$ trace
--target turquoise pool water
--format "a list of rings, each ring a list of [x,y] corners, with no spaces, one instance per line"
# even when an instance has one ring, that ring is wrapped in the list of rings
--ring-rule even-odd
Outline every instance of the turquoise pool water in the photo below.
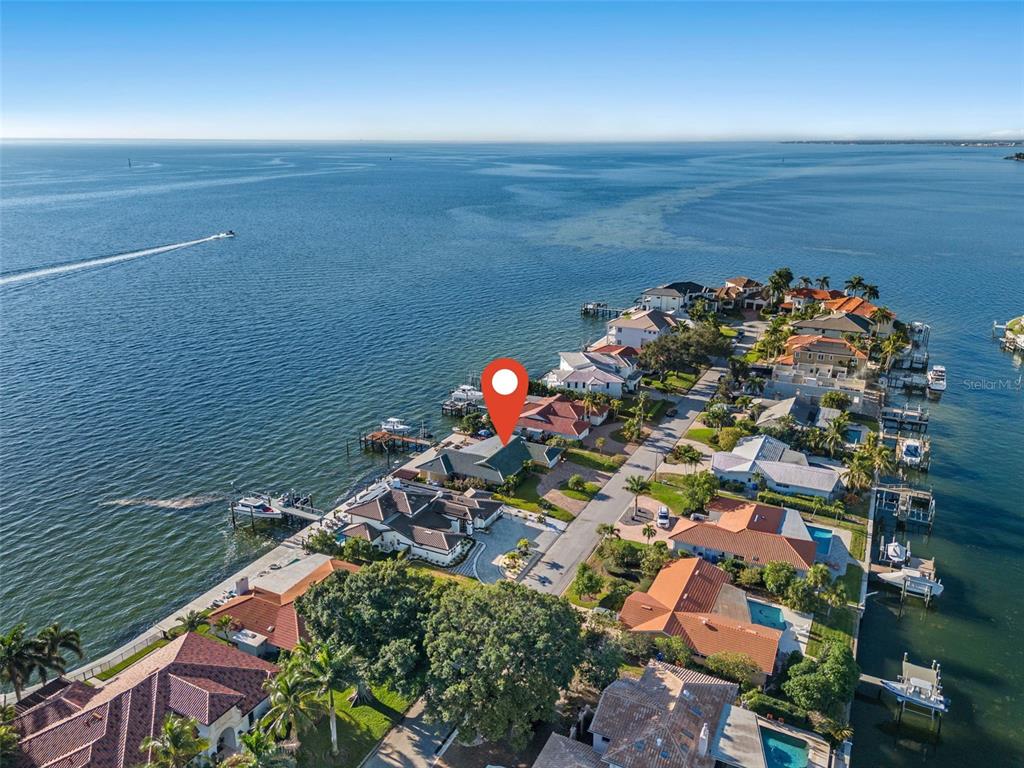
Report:
[[[775,606],[757,601],[748,600],[748,604],[752,621],[757,624],[781,630],[786,630],[786,622],[783,616],[781,609]]]
[[[761,737],[767,768],[806,768],[808,764],[808,750],[807,743],[803,740],[775,730],[766,728],[760,728]]]
[[[830,530],[807,525],[807,527],[816,545],[816,559],[823,559],[828,555],[831,545],[831,541],[833,534]]]

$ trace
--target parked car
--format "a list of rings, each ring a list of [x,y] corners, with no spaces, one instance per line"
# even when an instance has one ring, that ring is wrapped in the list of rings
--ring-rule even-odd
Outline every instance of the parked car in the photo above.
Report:
[[[670,527],[670,515],[668,507],[662,506],[659,510],[657,516],[657,526],[666,529]]]

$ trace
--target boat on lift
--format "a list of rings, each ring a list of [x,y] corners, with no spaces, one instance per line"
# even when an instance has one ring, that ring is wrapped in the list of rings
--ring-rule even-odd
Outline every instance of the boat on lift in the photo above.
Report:
[[[904,545],[900,543],[895,538],[885,546],[884,552],[885,559],[897,565],[902,565],[908,562],[910,557],[910,550],[909,545]]]
[[[482,391],[468,384],[464,384],[459,386],[451,392],[450,400],[457,402],[463,402],[478,403],[483,401],[484,396]]]
[[[248,516],[259,519],[281,520],[282,516],[282,512],[274,507],[270,497],[262,494],[253,494],[244,497],[233,503],[234,512],[239,515]]]
[[[927,378],[928,383],[927,387],[929,395],[938,396],[947,389],[946,366],[935,365],[928,371]]]
[[[380,430],[394,434],[406,434],[412,431],[413,427],[404,422],[401,418],[390,417],[381,422],[380,426]]]
[[[923,444],[920,440],[908,439],[901,443],[900,448],[900,461],[905,465],[909,467],[920,467],[922,463],[924,455],[924,449]]]

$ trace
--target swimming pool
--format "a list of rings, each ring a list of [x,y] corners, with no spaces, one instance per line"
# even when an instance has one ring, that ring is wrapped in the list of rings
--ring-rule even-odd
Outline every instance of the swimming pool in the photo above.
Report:
[[[834,534],[828,529],[811,526],[806,526],[816,545],[816,560],[822,560],[826,558],[831,548],[831,541]]]
[[[787,625],[780,608],[760,601],[748,600],[748,604],[752,621],[757,624],[781,630],[785,630]]]
[[[767,768],[808,768],[808,746],[806,741],[773,729],[761,727],[760,732]]]

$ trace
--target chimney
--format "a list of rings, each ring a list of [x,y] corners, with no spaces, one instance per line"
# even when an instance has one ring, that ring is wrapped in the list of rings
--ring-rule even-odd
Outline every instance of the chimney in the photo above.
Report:
[[[248,576],[243,576],[238,579],[235,584],[235,591],[236,595],[242,595],[247,594],[250,590]]]
[[[707,755],[710,743],[710,737],[709,726],[707,722],[705,722],[700,732],[698,744],[698,754],[702,757]]]

